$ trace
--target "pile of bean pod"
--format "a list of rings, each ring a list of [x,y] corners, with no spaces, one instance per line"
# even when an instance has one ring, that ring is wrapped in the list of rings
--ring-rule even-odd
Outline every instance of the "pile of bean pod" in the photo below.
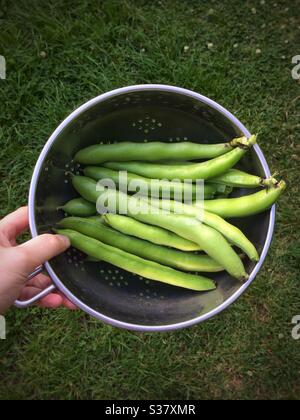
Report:
[[[140,143],[122,142],[116,144],[96,145],[83,149],[76,154],[75,161],[83,165],[83,175],[72,176],[73,185],[80,197],[65,204],[61,208],[68,216],[59,222],[56,231],[69,237],[73,246],[87,255],[90,261],[104,261],[148,279],[198,291],[214,290],[217,286],[213,280],[198,273],[226,271],[232,276],[241,281],[246,281],[248,277],[243,264],[243,254],[253,261],[259,261],[259,255],[255,247],[239,228],[224,219],[234,217],[245,217],[263,212],[273,205],[285,188],[285,181],[278,181],[273,177],[266,179],[233,168],[256,142],[256,136],[235,138],[229,143],[213,144],[202,144],[187,142],[169,144],[161,142]],[[155,196],[139,198],[116,189],[99,188],[98,181],[107,178],[118,184],[122,178],[123,170],[127,172],[126,182],[142,181],[149,185],[157,185]],[[199,179],[204,180],[204,202],[191,201],[188,205],[175,199],[178,192],[189,192],[194,198],[196,185],[192,183],[188,184],[179,181],[188,179],[195,181]],[[251,194],[235,198],[228,197],[233,189],[238,187],[260,189]],[[108,213],[101,215],[97,214],[96,203],[105,194]],[[160,196],[165,183],[174,179],[179,180],[170,183],[171,197],[167,200]],[[141,204],[141,199],[148,207],[148,212],[136,212],[131,209]],[[127,210],[126,215],[120,213],[120,207],[124,208],[124,202]],[[109,203],[116,203],[114,208],[109,208]],[[198,217],[201,211],[202,220]]]

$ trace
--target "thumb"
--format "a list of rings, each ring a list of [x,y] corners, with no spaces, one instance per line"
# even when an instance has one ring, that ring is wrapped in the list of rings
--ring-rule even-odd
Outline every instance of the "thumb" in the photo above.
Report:
[[[44,234],[33,239],[19,246],[18,247],[19,254],[20,258],[18,265],[18,269],[24,273],[24,274],[29,275],[33,271],[39,266],[43,264],[47,261],[64,252],[71,246],[70,241],[68,238],[62,235],[58,235]]]

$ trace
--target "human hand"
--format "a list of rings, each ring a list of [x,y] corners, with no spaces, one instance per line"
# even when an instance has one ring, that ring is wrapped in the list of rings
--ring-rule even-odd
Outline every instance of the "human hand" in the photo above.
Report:
[[[70,246],[70,240],[63,236],[46,234],[35,238],[21,245],[17,245],[16,240],[21,233],[28,229],[29,222],[28,207],[24,207],[0,220],[0,314],[3,314],[19,298],[22,300],[29,299],[50,285],[51,281],[47,276],[40,274],[28,282],[28,276],[39,266],[51,259],[67,250]],[[38,306],[50,308],[56,308],[61,306],[65,306],[69,309],[76,309],[76,307],[59,292],[48,295],[39,301]]]

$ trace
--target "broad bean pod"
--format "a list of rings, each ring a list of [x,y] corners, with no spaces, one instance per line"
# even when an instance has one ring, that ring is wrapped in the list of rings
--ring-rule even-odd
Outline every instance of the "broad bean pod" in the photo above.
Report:
[[[122,170],[129,171],[148,178],[161,179],[198,180],[202,179],[204,180],[216,177],[224,173],[230,169],[242,158],[249,148],[256,143],[256,136],[254,135],[248,139],[243,137],[236,139],[237,145],[234,149],[225,154],[210,160],[204,162],[185,165],[166,165],[158,163],[138,162],[109,162],[102,164],[107,168],[117,170]]]
[[[227,172],[217,177],[211,179],[211,181],[215,183],[222,184],[233,187],[250,188],[265,187],[269,187],[273,186],[277,184],[277,180],[273,177],[267,178],[267,179],[254,175],[235,169],[229,169]]]
[[[75,161],[87,165],[97,165],[109,161],[124,161],[139,160],[148,161],[171,160],[176,160],[181,159],[185,160],[194,159],[210,159],[224,154],[231,150],[235,146],[236,142],[235,139],[229,143],[213,144],[201,144],[189,142],[172,143],[156,142],[143,143],[129,142],[121,142],[114,144],[93,145],[78,152],[75,157]]]
[[[197,291],[208,291],[216,288],[215,284],[212,280],[202,276],[185,273],[149,260],[144,259],[96,240],[73,230],[67,229],[59,229],[55,232],[67,236],[70,240],[72,246],[91,257],[97,259],[107,262],[120,268],[148,279],[158,281],[180,287]]]
[[[197,185],[190,183],[174,182],[156,179],[151,179],[128,172],[118,171],[102,167],[89,166],[84,169],[84,175],[98,181],[104,179],[110,179],[119,186],[120,184],[127,188],[130,182],[135,188],[144,187],[147,189],[147,195],[151,193],[151,196],[158,197],[169,195],[171,197],[179,198],[180,199],[185,197],[195,199],[197,191]],[[203,186],[203,191],[204,198],[213,198],[218,188],[217,184],[209,184]],[[198,186],[199,190],[202,186]]]
[[[113,214],[105,214],[102,218],[106,223],[115,229],[124,234],[130,235],[150,242],[159,245],[174,248],[183,251],[202,251],[201,247],[196,243],[186,239],[170,231],[157,226],[153,226],[139,221],[133,218],[121,215]]]
[[[115,203],[118,209],[121,204],[123,207],[125,202],[127,206],[128,215],[144,223],[161,227],[175,233],[180,236],[196,243],[212,258],[225,268],[228,273],[239,280],[246,280],[248,277],[240,258],[232,248],[222,234],[213,228],[205,225],[195,218],[184,215],[174,214],[162,211],[158,212],[156,208],[151,206],[147,203],[148,208],[147,213],[137,210],[141,205],[141,201],[143,201],[120,192],[110,190],[106,192],[108,211],[110,210],[110,203],[114,203],[111,212],[116,211]]]
[[[163,240],[165,242],[161,242],[158,244],[169,246],[178,249],[186,251],[194,251],[201,250],[201,248],[198,244],[181,237],[173,233],[166,230],[159,229],[159,231],[152,229],[152,231],[148,230],[149,238],[152,238],[152,242],[157,237],[159,241]],[[97,182],[90,178],[81,176],[74,176],[72,179],[73,185],[76,190],[84,199],[88,200],[93,203],[97,203],[99,197],[104,193],[105,189],[98,186]]]
[[[249,195],[236,198],[231,198],[217,199],[204,201],[204,209],[212,213],[214,213],[224,218],[243,217],[259,214],[270,208],[278,199],[286,187],[286,183],[284,181],[280,181],[274,186]],[[203,203],[194,203],[195,207],[203,206]]]
[[[121,218],[121,222],[127,227],[127,221],[128,217],[109,214],[102,216],[109,226],[102,223],[97,223],[91,219],[87,219],[74,217],[66,218],[58,223],[59,228],[74,230],[85,235],[101,241],[107,244],[143,258],[163,264],[183,271],[208,272],[215,272],[222,271],[223,267],[206,255],[200,254],[189,253],[154,244],[146,240],[136,238],[130,235],[130,230],[128,235],[121,233],[122,228],[117,230],[111,228],[115,228],[114,218]]]
[[[201,221],[205,224],[215,229],[221,233],[234,245],[235,245],[244,251],[252,261],[259,261],[259,256],[255,247],[239,228],[229,223],[216,214],[209,212],[200,207],[199,207],[170,200],[151,199],[151,205],[156,206],[162,209],[198,218]]]
[[[68,202],[63,206],[58,208],[58,210],[62,210],[69,215],[74,216],[83,217],[87,217],[95,215],[97,213],[96,208],[96,206],[90,202],[82,198],[78,198],[71,200]]]

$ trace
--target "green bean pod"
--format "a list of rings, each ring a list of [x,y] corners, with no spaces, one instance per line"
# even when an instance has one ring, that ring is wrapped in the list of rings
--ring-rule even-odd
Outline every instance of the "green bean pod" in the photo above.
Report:
[[[209,159],[225,154],[235,146],[235,141],[227,143],[215,144],[202,144],[187,142],[176,143],[152,142],[146,143],[124,142],[120,142],[116,144],[94,145],[79,151],[75,157],[75,161],[85,165],[97,165],[109,161],[129,161],[136,160],[149,161],[170,160]]]
[[[249,195],[236,198],[218,199],[204,201],[204,205],[204,209],[225,218],[244,217],[261,213],[270,208],[277,200],[286,187],[286,183],[284,181],[280,181],[274,186]],[[197,206],[202,206],[203,203],[193,203]]]
[[[102,219],[102,215],[98,214],[94,216],[87,217],[84,219],[92,222],[101,223],[99,224],[104,224],[104,220]]]
[[[273,177],[265,179],[261,177],[254,175],[246,173],[246,172],[235,169],[231,169],[225,173],[217,177],[210,179],[214,183],[222,184],[233,187],[251,188],[264,187],[269,187],[273,186],[277,184],[277,180]]]
[[[170,247],[183,251],[200,251],[201,247],[196,243],[181,237],[170,231],[157,226],[152,226],[129,217],[115,214],[104,214],[103,219],[108,225],[124,234],[133,236],[150,242],[154,244]]]
[[[254,245],[245,235],[240,229],[224,220],[220,216],[204,211],[203,216],[204,214],[203,222],[207,225],[217,230],[221,233],[234,245],[240,248],[251,260],[256,262],[259,261],[259,255]]]
[[[82,198],[77,198],[68,202],[63,206],[57,209],[62,210],[69,215],[74,216],[83,217],[87,217],[92,216],[96,214],[96,206],[90,202]]]
[[[185,197],[192,199],[196,197],[197,188],[195,184],[189,183],[173,182],[155,179],[151,179],[134,174],[129,172],[117,171],[102,167],[89,166],[84,169],[84,175],[98,181],[104,179],[111,179],[115,184],[120,185],[120,184],[127,189],[130,183],[135,189],[135,190],[131,192],[136,192],[136,187],[137,188],[144,188],[146,195],[149,195],[159,197],[168,195],[173,198],[173,197],[181,199]],[[208,184],[204,186],[204,199],[213,198],[215,193],[218,189],[217,184]]]
[[[197,218],[205,224],[215,229],[221,233],[234,245],[235,245],[244,251],[252,261],[258,261],[259,257],[258,253],[254,245],[248,239],[240,229],[224,220],[219,216],[213,213],[211,213],[201,208],[186,204],[169,200],[152,199],[151,204],[165,210],[186,215]]]
[[[55,232],[67,236],[70,240],[72,246],[91,257],[107,262],[120,268],[148,279],[157,281],[180,287],[197,291],[205,291],[214,290],[216,287],[213,281],[205,277],[182,272],[148,260],[139,257],[96,240],[73,230],[65,229],[60,229]]]
[[[78,193],[86,200],[92,203],[96,203],[99,196],[105,189],[98,185],[97,182],[90,178],[82,176],[77,176],[77,175],[72,177],[72,182],[73,186]]]
[[[224,270],[219,264],[206,255],[198,255],[172,249],[151,243],[147,241],[123,234],[103,224],[95,222],[90,219],[72,217],[64,219],[58,223],[58,227],[61,228],[74,230],[85,235],[101,241],[107,244],[143,258],[163,264],[183,271],[208,272],[218,272]],[[102,216],[109,225],[109,219],[116,216],[111,214]],[[127,220],[128,218],[124,216],[120,216]]]
[[[227,171],[235,165],[244,155],[251,146],[256,143],[256,136],[252,135],[248,140],[245,136],[235,140],[237,145],[234,149],[223,155],[207,161],[200,163],[184,165],[164,165],[159,163],[137,162],[109,162],[102,164],[107,168],[117,170],[122,170],[129,171],[148,178],[174,180],[172,179],[187,180],[208,179],[216,177]]]
[[[98,199],[103,193],[106,190],[98,187],[97,182],[90,178],[81,176],[74,176],[72,179],[73,185],[76,190],[83,198],[97,204]],[[160,244],[179,249],[185,251],[194,251],[201,250],[201,247],[197,244],[187,240],[173,233],[165,231],[165,232],[160,231],[158,232],[153,232],[152,235],[154,241],[155,235],[159,233],[159,239],[163,238],[165,242]]]
[[[126,203],[127,207],[127,213],[132,217],[144,223],[164,228],[184,238],[196,243],[212,258],[225,268],[228,273],[239,280],[246,280],[248,276],[245,270],[241,259],[231,247],[223,235],[216,230],[200,222],[195,218],[184,215],[174,214],[160,211],[159,213],[156,208],[151,206],[147,203],[148,207],[147,212],[141,211],[137,211],[142,201],[133,196],[128,196],[120,192],[110,190],[106,192],[107,202],[107,207],[109,211],[114,212]],[[111,210],[110,203],[113,203]]]
[[[168,214],[164,215],[150,214],[146,215],[142,214],[136,214],[132,215],[139,220],[145,222],[168,229],[181,236],[197,243],[202,247],[204,251],[221,265],[222,265],[229,274],[242,281],[247,279],[248,275],[245,271],[243,264],[240,258],[230,246],[224,237],[217,231],[201,223],[196,219],[185,216]]]

